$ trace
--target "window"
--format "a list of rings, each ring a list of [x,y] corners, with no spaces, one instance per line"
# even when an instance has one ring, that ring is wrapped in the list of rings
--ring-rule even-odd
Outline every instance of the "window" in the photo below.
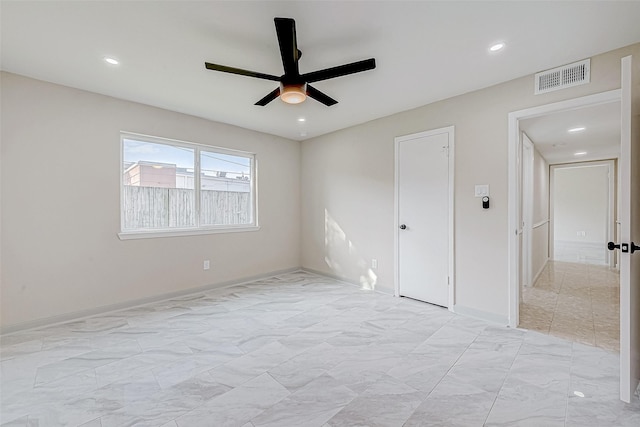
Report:
[[[132,134],[121,134],[122,151],[121,220],[121,238],[140,236],[152,237],[226,231],[243,231],[257,227],[255,203],[255,156],[250,153]]]

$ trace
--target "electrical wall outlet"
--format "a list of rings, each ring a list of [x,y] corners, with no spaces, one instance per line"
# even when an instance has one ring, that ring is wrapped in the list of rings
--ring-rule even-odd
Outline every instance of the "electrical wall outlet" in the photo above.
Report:
[[[210,260],[204,260],[203,267],[204,270],[209,270],[210,268]]]
[[[378,260],[376,259],[372,259],[371,262],[371,268],[376,269],[378,268]]]

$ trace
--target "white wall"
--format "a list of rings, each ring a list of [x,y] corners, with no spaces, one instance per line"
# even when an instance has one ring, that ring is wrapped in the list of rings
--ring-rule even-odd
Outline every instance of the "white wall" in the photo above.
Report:
[[[598,243],[604,247],[607,241],[607,230],[609,195],[609,167],[605,165],[579,167],[575,166],[564,168],[558,167],[554,168],[554,240],[563,242]]]
[[[534,168],[533,211],[533,224],[534,226],[532,238],[532,273],[534,279],[544,267],[549,257],[549,166],[547,161],[542,156],[537,149],[534,149]]]
[[[507,323],[508,311],[508,256],[507,197],[508,151],[507,118],[509,112],[613,89],[620,88],[620,57],[632,53],[640,57],[640,43],[629,47],[593,57],[591,64],[591,83],[537,96],[533,94],[534,78],[530,76],[407,111],[302,142],[302,265],[307,268],[335,275],[350,281],[359,282],[367,276],[371,258],[377,258],[379,266],[375,271],[375,288],[388,292],[393,290],[394,251],[394,137],[447,126],[455,125],[455,263],[455,289],[456,307],[464,311]],[[484,211],[474,193],[474,184],[490,184],[491,208]]]
[[[97,308],[300,267],[300,143],[227,125],[10,74],[1,73],[2,136],[2,219],[1,326],[8,329],[54,316],[72,315]],[[237,149],[256,153],[258,165],[260,231],[251,232],[121,241],[117,236],[120,224],[119,190],[120,130]],[[203,259],[211,259],[212,270],[203,271]]]

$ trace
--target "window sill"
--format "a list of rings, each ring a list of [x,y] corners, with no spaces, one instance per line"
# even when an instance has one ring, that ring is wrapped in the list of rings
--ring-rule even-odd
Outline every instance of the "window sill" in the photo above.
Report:
[[[213,234],[259,231],[260,227],[258,226],[242,226],[240,227],[212,228],[188,229],[164,230],[132,231],[122,232],[118,233],[118,239],[123,240],[143,239],[156,238],[177,237]]]

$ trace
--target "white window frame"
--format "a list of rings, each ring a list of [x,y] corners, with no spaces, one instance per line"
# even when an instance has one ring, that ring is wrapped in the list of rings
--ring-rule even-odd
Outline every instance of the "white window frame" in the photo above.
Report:
[[[222,233],[256,231],[260,229],[258,222],[257,189],[257,161],[255,153],[196,143],[135,133],[129,132],[120,132],[120,179],[120,231],[117,236],[122,240],[136,239],[187,236]],[[191,227],[148,229],[124,229],[124,139],[188,148],[194,150],[194,172],[195,226]],[[200,200],[201,196],[200,165],[201,151],[232,155],[251,159],[250,178],[250,205],[252,222],[248,224],[234,225],[200,225]]]

